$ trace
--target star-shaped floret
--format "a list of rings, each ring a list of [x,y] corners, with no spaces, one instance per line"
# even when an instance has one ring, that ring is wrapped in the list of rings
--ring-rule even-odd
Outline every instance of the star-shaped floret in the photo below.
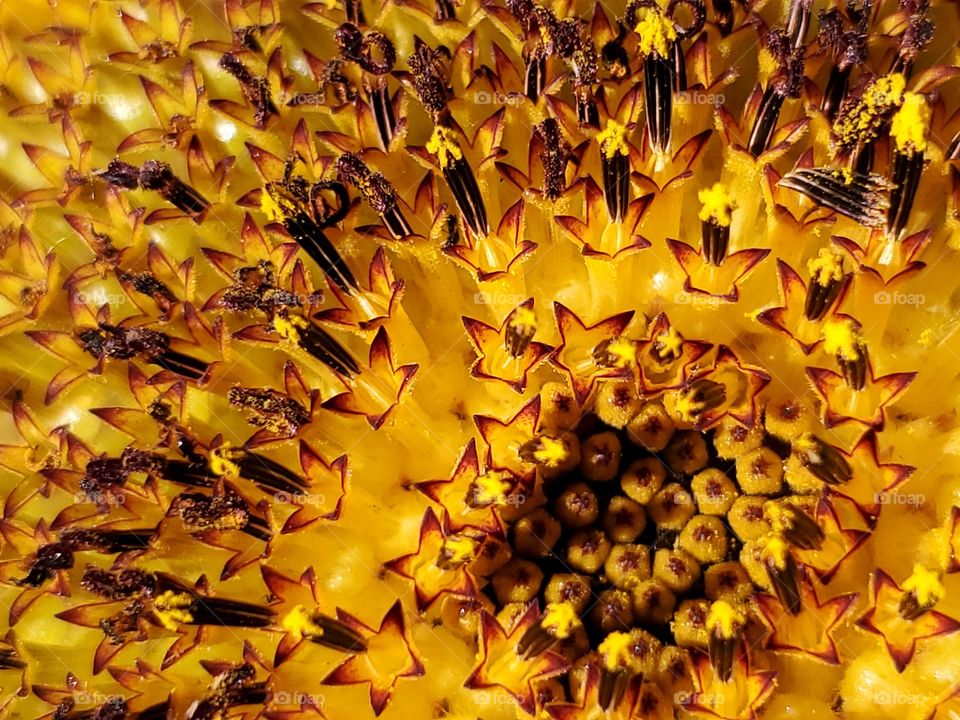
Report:
[[[273,246],[251,215],[245,214],[240,230],[242,256],[209,247],[200,248],[203,256],[229,284],[213,293],[204,304],[203,311],[229,310],[235,313],[257,312],[270,314],[284,309],[302,307],[307,315],[322,301],[322,292],[315,290],[302,261],[297,258],[298,245],[290,241]],[[254,340],[262,339],[255,331],[247,330]]]
[[[525,206],[522,199],[509,208],[503,215],[495,230],[479,237],[470,239],[468,244],[461,242],[444,249],[445,253],[453,258],[460,264],[475,273],[480,281],[493,281],[511,274],[537,247],[536,243],[523,238],[522,234]]]
[[[727,346],[719,346],[713,367],[691,381],[689,388],[680,389],[680,399],[675,401],[675,411],[685,421],[693,423],[697,428],[704,429],[712,426],[727,414],[750,429],[760,417],[758,398],[760,392],[770,381],[770,376],[758,367],[745,364]],[[722,398],[715,403],[704,404],[697,400],[698,394],[693,391],[701,380],[710,383],[717,390],[722,389]]]
[[[653,199],[652,193],[633,200],[629,205],[623,223],[610,223],[602,191],[592,179],[588,177],[583,182],[586,208],[583,221],[579,217],[563,215],[555,217],[554,221],[572,238],[581,246],[583,255],[598,258],[613,259],[650,247],[651,243],[636,231],[646,211]]]
[[[774,223],[770,230],[771,236],[777,236],[778,231],[797,232],[812,232],[818,234],[823,231],[818,226],[831,226],[837,222],[837,212],[821,206],[810,207],[810,202],[805,196],[779,184],[784,175],[767,163],[763,168],[763,185],[761,186],[767,207],[768,218]],[[793,169],[814,168],[814,154],[811,148],[801,155]]]
[[[21,476],[25,477],[44,470],[53,470],[63,465],[78,466],[85,465],[92,455],[76,437],[67,432],[65,427],[48,428],[41,424],[34,412],[24,401],[18,399],[13,401],[10,415],[20,442],[0,444],[0,466]],[[6,512],[15,509],[24,498],[18,491],[20,485],[7,496]],[[6,439],[14,440],[13,433],[9,432]]]
[[[235,46],[214,43],[208,50],[217,49],[220,57],[219,68],[234,79],[228,92],[233,97],[243,98],[242,104],[230,99],[220,98],[209,100],[209,106],[242,126],[249,132],[262,131],[277,119],[279,110],[274,101],[273,97],[286,97],[293,79],[283,73],[282,49],[277,46],[265,63],[258,57],[251,63],[252,56],[248,53],[242,58],[234,51]]]
[[[647,336],[638,355],[638,365],[640,372],[640,383],[644,390],[652,394],[682,385],[690,376],[699,361],[713,346],[709,343],[684,338],[671,323],[666,313],[660,313],[651,323],[648,329]]]
[[[376,330],[392,316],[402,297],[405,285],[403,280],[396,278],[388,259],[384,247],[380,246],[375,253],[370,265],[367,284],[350,293],[346,292],[328,277],[327,284],[331,294],[335,297],[342,307],[325,309],[313,315],[316,319],[368,331]]]
[[[848,254],[860,271],[861,278],[869,281],[869,286],[862,289],[892,290],[896,286],[915,275],[927,265],[918,259],[932,239],[933,230],[924,230],[898,241],[890,237],[881,230],[875,229],[869,235],[863,245],[850,238],[834,235],[833,242]]]
[[[702,251],[698,250],[686,243],[673,239],[668,239],[667,244],[687,278],[683,288],[688,292],[693,292],[721,298],[735,303],[739,298],[739,284],[754,267],[770,253],[770,249],[745,249],[729,254],[719,267],[710,264],[703,256]]]
[[[870,580],[870,604],[866,612],[857,619],[856,624],[861,628],[882,637],[888,651],[898,670],[902,672],[912,659],[919,641],[955,632],[960,629],[960,621],[932,609],[940,594],[926,586],[912,587],[913,576],[901,585],[897,584],[890,575],[878,568],[872,574]],[[909,600],[912,595],[914,607],[919,602],[921,607],[916,609],[920,612],[909,612]],[[925,573],[915,572],[915,576],[928,577]]]
[[[583,405],[587,400],[597,380],[625,376],[627,371],[621,367],[598,365],[594,352],[598,347],[621,336],[633,319],[634,311],[627,311],[610,317],[588,326],[573,312],[560,303],[555,301],[554,306],[557,325],[562,339],[561,343],[555,350],[551,358],[552,362],[566,374],[574,391],[578,404]]]
[[[534,302],[532,297],[514,308],[497,328],[475,319],[466,317],[462,318],[469,339],[478,357],[471,369],[471,376],[481,379],[497,380],[506,383],[520,393],[525,389],[529,372],[543,361],[552,348],[544,343],[533,341],[537,326],[533,312]]]
[[[275,619],[269,628],[283,633],[274,653],[274,665],[278,667],[287,660],[300,648],[309,643],[323,646],[339,652],[354,653],[364,653],[367,649],[366,639],[353,626],[326,613],[318,591],[317,576],[312,566],[307,568],[298,579],[291,578],[268,566],[261,566],[262,577],[270,592],[271,601],[270,609]]]
[[[775,595],[762,593],[754,597],[763,621],[770,631],[768,648],[800,653],[836,665],[840,660],[833,634],[858,597],[857,593],[842,594],[821,603],[817,589],[806,571],[801,571],[798,575],[801,600],[800,611],[793,615]]]
[[[302,470],[309,485],[301,491],[299,487],[295,490],[281,490],[273,493],[274,500],[298,505],[297,510],[285,519],[281,532],[286,533],[293,532],[320,519],[334,521],[339,519],[347,491],[347,484],[349,476],[349,458],[345,455],[340,456],[330,462],[326,461],[308,442],[301,440],[299,444],[299,457]]]
[[[448,595],[458,598],[467,599],[475,597],[477,592],[475,580],[469,571],[469,566],[479,552],[480,542],[466,533],[455,533],[442,524],[432,509],[427,508],[421,524],[418,545],[416,551],[385,563],[385,568],[413,581],[418,610],[424,612],[441,596]]]
[[[833,499],[825,495],[816,503],[816,507],[812,510],[817,523],[823,531],[824,539],[818,547],[807,549],[795,548],[798,560],[811,569],[821,583],[829,583],[841,568],[842,564],[853,556],[870,536],[870,530],[848,527],[846,523],[850,518],[842,518]],[[863,526],[862,518],[854,510],[855,524]]]
[[[414,486],[445,510],[447,521],[453,531],[474,528],[488,533],[501,534],[505,531],[498,510],[506,504],[522,505],[523,490],[528,483],[518,481],[508,472],[491,470],[481,474],[475,439],[471,439],[461,455],[451,477],[445,480],[435,480],[418,483]]]
[[[753,134],[752,129],[761,107],[764,91],[759,82],[745,103],[739,120],[723,105],[716,107],[720,125],[720,136],[730,151],[727,162],[734,167],[733,171],[748,177],[748,173],[758,175],[760,170],[786,153],[804,134],[810,121],[808,117],[802,117],[784,124],[778,128],[774,128],[765,149],[755,155],[748,151],[749,139]],[[772,122],[778,122],[776,116]]]
[[[640,676],[630,678],[620,699],[605,710],[600,702],[601,668],[599,661],[591,661],[584,668],[585,675],[581,683],[577,703],[553,703],[546,706],[546,716],[555,720],[664,720],[674,717],[672,700],[654,683],[644,682]]]
[[[271,606],[280,618],[304,609],[309,612],[323,606],[318,587],[316,573],[312,566],[307,567],[298,579],[292,578],[267,565],[261,565],[261,576],[271,595],[276,599],[276,603]],[[309,639],[305,634],[288,621],[285,625],[281,620],[280,626],[283,630],[283,634],[275,652],[274,659],[275,666],[279,666]]]
[[[551,118],[534,127],[528,151],[527,164],[527,173],[503,161],[496,161],[495,165],[498,172],[520,192],[525,194],[538,207],[549,211],[563,206],[569,202],[568,192],[577,184],[570,178],[576,174],[575,160],[579,157],[577,149],[570,150],[557,119]],[[571,164],[575,165],[571,173],[566,170]],[[513,63],[509,58],[504,58],[512,67]]]
[[[183,326],[190,339],[180,337],[184,331],[168,332],[168,326],[158,329],[159,323],[151,321],[141,325],[124,320],[117,324],[111,323],[111,309],[108,303],[94,309],[83,294],[70,295],[70,311],[76,329],[72,332],[46,330],[26,331],[27,335],[44,349],[68,363],[51,380],[46,392],[46,403],[51,403],[66,389],[88,375],[101,375],[135,363],[144,363],[152,372],[149,382],[153,384],[174,383],[185,380],[202,387],[211,381],[221,364],[225,340],[223,324],[219,321],[211,325],[191,303],[183,303]],[[212,355],[215,359],[204,359]]]
[[[203,575],[191,586],[172,576],[162,573],[145,573],[137,570],[111,571],[88,568],[84,576],[84,587],[108,600],[78,605],[57,614],[57,618],[78,626],[99,629],[105,634],[93,654],[93,674],[101,672],[111,660],[129,645],[157,638],[159,633],[174,633],[178,639],[166,649],[161,668],[167,668],[182,658],[185,654],[209,641],[218,628],[246,628],[267,628],[272,624],[275,614],[268,606],[209,595],[207,578]]]
[[[916,468],[902,464],[881,462],[877,432],[867,431],[850,452],[838,451],[847,456],[848,462],[853,471],[852,477],[848,481],[829,486],[828,492],[848,498],[862,510],[869,522],[874,522],[881,509],[882,505],[894,501],[893,495],[898,487],[908,480]]]
[[[193,62],[188,60],[184,65],[180,75],[179,87],[171,83],[163,85],[143,75],[139,76],[141,85],[158,121],[155,126],[145,128],[134,132],[123,140],[118,147],[118,153],[136,149],[145,149],[156,146],[166,149],[176,148],[183,149],[187,147],[195,134],[195,127],[204,91],[202,80]],[[130,17],[131,22],[137,22]]]
[[[534,712],[536,704],[535,686],[537,682],[559,675],[568,669],[568,663],[562,656],[548,650],[539,654],[522,655],[518,652],[517,645],[528,629],[539,621],[541,614],[535,601],[507,628],[485,610],[481,611],[480,620],[478,662],[465,684],[467,688],[476,689],[499,688],[510,694],[528,715]]]
[[[423,676],[425,669],[413,645],[407,629],[402,605],[398,600],[387,612],[376,630],[349,614],[338,609],[337,613],[339,620],[363,637],[368,649],[363,655],[355,655],[341,663],[323,679],[323,685],[334,685],[369,684],[370,703],[375,715],[379,716],[384,711],[399,679]]]
[[[13,201],[12,206],[16,208],[57,204],[66,206],[78,197],[90,183],[92,167],[92,142],[81,135],[78,127],[67,114],[61,118],[61,132],[63,144],[67,151],[65,155],[48,147],[25,142],[22,146],[25,154],[36,169],[49,183],[48,187],[30,190],[20,195]],[[34,258],[24,254],[23,259],[28,262]],[[24,226],[21,230],[21,237],[28,234]],[[85,93],[76,93],[79,98]]]
[[[121,51],[110,53],[109,58],[111,62],[126,65],[139,66],[146,62],[158,63],[178,57],[189,45],[193,37],[192,27],[193,19],[186,14],[176,2],[162,2],[144,9],[144,14],[137,13],[138,17],[122,11],[118,13],[123,26],[137,47],[137,51]]]
[[[759,322],[790,337],[805,354],[810,354],[822,341],[822,316],[820,320],[812,321],[807,319],[808,285],[792,267],[783,260],[777,259],[777,265],[782,305],[765,309],[757,313],[756,318]],[[850,285],[851,275],[846,274],[840,282],[830,303],[830,307],[839,307]],[[811,278],[810,283],[817,282]]]
[[[419,369],[418,363],[399,365],[392,350],[385,328],[381,326],[371,345],[369,355],[369,372],[356,377],[351,390],[337,395],[324,402],[323,407],[343,414],[364,416],[372,428],[379,429],[389,418],[409,388],[413,378]]]
[[[522,477],[530,471],[530,466],[520,458],[520,448],[535,436],[540,414],[541,397],[537,395],[519,409],[515,415],[508,420],[501,420],[491,417],[478,415],[473,418],[487,448],[485,464],[488,468],[506,471],[518,477]]]
[[[689,695],[682,697],[682,706],[689,711],[724,720],[753,720],[758,717],[758,711],[775,690],[776,672],[771,670],[752,670],[746,649],[741,647],[733,664],[730,679],[725,682],[717,675],[707,653],[696,651],[692,654],[692,670],[693,688]]]
[[[860,390],[853,390],[841,374],[825,368],[811,367],[806,368],[808,378],[822,401],[822,418],[825,426],[829,428],[845,423],[854,423],[867,428],[883,429],[887,407],[900,397],[916,376],[917,372],[906,372],[894,373],[878,377],[875,373],[872,360],[868,357],[866,385]]]
[[[458,202],[466,231],[458,241],[444,248],[444,252],[460,264],[476,274],[480,281],[489,281],[504,277],[514,272],[516,266],[537,248],[537,244],[522,237],[521,231],[524,224],[525,204],[522,198],[505,210],[493,231],[474,174],[493,185],[498,181],[495,160],[502,153],[500,142],[505,126],[505,109],[501,108],[479,126],[472,141],[467,140],[464,133],[454,121],[448,127],[436,126],[432,137],[426,147],[407,146],[408,151],[429,168],[440,171],[449,186],[457,188],[463,197]]]

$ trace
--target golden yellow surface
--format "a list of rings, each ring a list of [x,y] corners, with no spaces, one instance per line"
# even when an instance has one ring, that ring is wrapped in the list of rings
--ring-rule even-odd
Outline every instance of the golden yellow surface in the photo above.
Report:
[[[439,134],[412,90],[390,75],[405,125],[388,153],[378,149],[369,117],[359,125],[352,105],[287,101],[319,87],[310,62],[338,55],[332,32],[345,20],[340,3],[228,0],[227,4],[181,0],[0,0],[0,393],[0,484],[6,499],[0,524],[0,625],[27,668],[0,670],[0,716],[30,720],[55,711],[46,687],[81,698],[77,710],[141,691],[156,703],[171,695],[176,718],[209,690],[211,675],[202,663],[239,664],[248,653],[259,657],[258,676],[289,699],[284,717],[373,718],[366,685],[320,684],[349,654],[307,642],[275,669],[272,661],[283,629],[302,636],[314,622],[290,611],[347,612],[374,631],[399,599],[411,645],[425,672],[408,675],[410,656],[385,632],[356,661],[375,680],[401,675],[381,716],[387,720],[530,718],[503,690],[464,687],[477,659],[476,616],[457,624],[444,617],[441,600],[420,614],[412,581],[382,567],[417,550],[425,509],[440,507],[411,485],[450,477],[470,440],[477,440],[482,474],[486,450],[473,416],[508,421],[549,382],[569,382],[554,362],[533,362],[522,393],[511,383],[470,374],[479,354],[464,328],[465,316],[497,329],[516,306],[533,297],[535,341],[557,348],[563,341],[553,303],[569,308],[587,328],[628,310],[636,314],[609,347],[618,367],[656,382],[659,369],[625,360],[661,312],[669,317],[665,346],[680,353],[683,338],[724,346],[771,378],[758,404],[787,396],[821,419],[826,403],[810,384],[806,367],[832,368],[848,344],[803,323],[803,297],[782,297],[776,261],[788,263],[807,283],[838,276],[834,238],[848,238],[864,252],[843,251],[843,267],[854,276],[836,311],[857,319],[875,377],[917,371],[905,392],[881,410],[879,461],[915,467],[909,479],[889,494],[866,455],[855,452],[864,423],[816,424],[817,435],[852,455],[855,486],[882,505],[876,525],[826,586],[817,586],[819,601],[857,592],[852,608],[836,625],[837,665],[790,650],[754,648],[753,668],[777,672],[763,718],[947,720],[960,713],[960,633],[926,638],[900,673],[880,637],[853,624],[871,605],[870,573],[880,567],[906,591],[910,582],[946,617],[960,619],[960,576],[951,562],[960,550],[955,521],[960,499],[960,391],[958,165],[943,158],[957,125],[956,3],[934,2],[929,13],[939,29],[905,86],[931,102],[929,141],[912,114],[902,128],[927,159],[906,235],[931,231],[920,249],[816,208],[807,198],[769,184],[769,170],[784,175],[809,148],[818,167],[832,163],[831,127],[808,95],[785,100],[774,149],[757,160],[731,147],[749,136],[752,117],[741,119],[760,66],[772,64],[736,2],[737,31],[725,38],[709,24],[702,62],[688,61],[689,82],[718,103],[674,100],[672,153],[700,132],[713,130],[687,171],[683,156],[662,167],[645,145],[639,69],[625,83],[607,82],[601,128],[566,130],[569,146],[586,145],[565,179],[600,178],[602,161],[630,146],[632,199],[652,194],[635,228],[609,223],[601,204],[594,217],[579,183],[554,201],[511,183],[496,167],[502,161],[527,174],[532,128],[560,107],[501,92],[522,88],[523,46],[502,17],[473,0],[455,5],[456,21],[432,23],[433,7],[416,1],[364,3],[368,25],[390,36],[402,71],[418,38],[450,49],[451,114],[463,133]],[[144,413],[143,399],[170,391],[170,377],[134,395],[130,367],[150,376],[159,369],[137,360],[94,361],[68,335],[106,318],[144,325],[183,340],[194,356],[217,362],[205,383],[185,383],[182,424],[206,448],[218,437],[241,448],[257,430],[226,398],[231,386],[284,388],[294,365],[316,406],[299,436],[320,458],[305,505],[280,500],[234,479],[252,506],[262,502],[273,536],[268,546],[236,530],[191,536],[168,511],[181,486],[137,478],[104,508],[88,501],[76,484],[89,457],[160,446],[159,426]],[[87,564],[108,568],[116,556],[80,551],[57,593],[20,585],[36,549],[70,526],[163,527],[158,539],[132,564],[192,584],[203,574],[213,596],[270,604],[261,565],[294,579],[313,568],[317,598],[287,598],[273,630],[209,627],[195,649],[161,670],[176,634],[152,625],[145,641],[129,643],[96,675],[92,663],[104,632],[56,617],[98,599],[79,584]],[[280,176],[293,147],[301,156],[297,171],[314,180],[335,178],[334,160],[349,148],[392,183],[415,235],[402,241],[356,230],[382,221],[362,199],[343,223],[327,232],[365,291],[343,303],[303,251],[299,270],[283,258],[291,240],[265,227],[285,214],[271,194],[242,199]],[[278,264],[282,287],[324,291],[321,310],[346,307],[347,322],[320,321],[363,366],[362,380],[347,381],[301,349],[302,318],[272,320],[284,343],[267,345],[231,336],[264,318],[203,307],[227,282],[210,259],[212,251]],[[442,217],[415,195],[430,172],[449,213],[457,208],[440,172],[452,159],[469,159],[485,202],[492,232],[457,259],[441,250]],[[153,191],[112,192],[98,175],[115,156],[135,164],[161,159],[212,203],[202,222],[149,214],[172,207]],[[253,118],[236,80],[217,66],[240,24],[253,25],[262,50],[240,54],[255,75],[266,77],[279,112],[261,129],[224,111],[226,99]],[[667,239],[700,247],[702,193],[719,182],[732,203],[708,214],[730,219],[728,267],[695,267],[696,292]],[[171,313],[120,283],[118,270],[102,264],[78,227],[109,234],[123,271],[160,273],[177,298]],[[886,1],[871,36],[867,66],[885,71],[903,25],[895,3]],[[873,388],[831,396],[843,414],[869,418],[882,392]],[[818,341],[809,354],[757,315],[786,303],[798,337]],[[565,0],[552,6],[560,18],[622,15],[622,6]],[[381,246],[393,276],[405,284],[397,302],[367,275]],[[594,372],[592,344],[564,349],[566,365],[580,378]],[[542,435],[537,460],[556,465],[569,457],[565,439]],[[257,450],[300,473],[297,439]],[[797,493],[818,493],[823,483],[788,465],[785,480]],[[823,90],[831,61],[811,52],[805,74]],[[786,16],[787,2],[754,3],[753,12],[771,24]],[[789,637],[822,640],[818,615],[802,619]],[[524,210],[516,244],[500,221],[520,199]],[[190,619],[177,600],[158,616],[168,630]],[[349,414],[320,405],[347,390],[361,413]],[[335,459],[349,458],[340,517],[328,517],[341,493]],[[91,410],[125,407],[126,434]],[[380,326],[386,329],[392,357],[370,356]],[[660,51],[673,31],[648,23],[656,37],[639,40]],[[750,394],[736,370],[722,380],[730,393]],[[732,257],[746,250],[771,251],[749,268]],[[172,55],[156,63],[144,46],[161,39]],[[841,553],[839,526],[827,525],[827,552]],[[786,549],[761,539],[755,548],[781,562]],[[570,215],[586,225],[581,239],[556,220]],[[224,580],[224,566],[237,553],[250,561]],[[499,132],[475,134],[494,113],[502,113]],[[56,355],[36,335],[63,332]],[[412,384],[401,385],[397,367],[418,365]],[[725,718],[744,715],[734,700],[716,710]],[[550,82],[568,71],[555,57],[548,62]],[[890,144],[884,136],[876,169],[883,174]],[[280,532],[297,511],[313,521]],[[505,358],[502,374],[518,378],[517,359]],[[48,403],[53,378],[72,381]],[[504,83],[493,83],[478,67],[499,68]],[[573,106],[569,88],[558,84],[550,92]],[[845,517],[842,527],[866,531],[862,518]],[[190,138],[197,138],[206,158],[189,157]],[[436,168],[408,147],[439,155]],[[258,169],[252,146],[272,155]],[[524,239],[537,246],[511,263]],[[623,252],[637,234],[650,244]]]

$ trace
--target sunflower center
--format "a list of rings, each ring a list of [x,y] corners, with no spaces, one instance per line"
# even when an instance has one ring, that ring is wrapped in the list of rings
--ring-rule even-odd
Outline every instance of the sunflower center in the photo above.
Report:
[[[670,413],[670,402],[642,402],[629,382],[613,380],[604,383],[594,404],[564,436],[579,464],[552,465],[528,452],[525,456],[544,470],[536,476],[542,499],[525,503],[507,522],[512,559],[489,576],[485,591],[501,616],[514,617],[534,599],[543,608],[561,605],[581,620],[547,645],[575,662],[594,654],[610,659],[611,648],[629,638],[644,638],[667,660],[692,649],[709,653],[721,676],[728,676],[737,653],[728,651],[753,629],[747,599],[755,590],[770,590],[788,599],[796,594],[796,577],[782,518],[802,517],[817,526],[807,513],[808,499],[792,492],[783,475],[792,445],[758,424],[750,428],[729,416],[702,432]],[[804,408],[787,400],[768,409],[775,428],[800,421]],[[562,409],[560,397],[552,399],[552,410]]]

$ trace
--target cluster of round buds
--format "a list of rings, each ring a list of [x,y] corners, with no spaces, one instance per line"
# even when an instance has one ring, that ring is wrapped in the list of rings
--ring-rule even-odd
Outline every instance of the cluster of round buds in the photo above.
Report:
[[[630,677],[656,673],[656,661],[642,662],[629,651],[639,645],[705,652],[721,680],[729,680],[745,637],[760,626],[748,599],[757,591],[773,592],[792,614],[800,610],[798,550],[817,550],[825,538],[816,516],[817,492],[826,485],[850,480],[851,468],[840,452],[807,431],[812,421],[808,410],[794,400],[770,404],[766,418],[748,426],[728,414],[705,430],[696,429],[698,416],[725,403],[725,384],[708,379],[686,384],[653,400],[641,398],[633,381],[614,379],[600,382],[590,405],[580,411],[563,386],[544,387],[539,432],[519,449],[520,459],[536,466],[543,500],[525,504],[521,513],[507,523],[512,559],[490,575],[489,593],[494,604],[505,612],[538,599],[546,609],[540,624],[529,629],[521,642],[523,656],[553,650],[573,660],[598,656],[603,667],[600,692],[604,708],[618,702]],[[594,354],[612,360],[622,356],[616,339]],[[638,345],[629,343],[635,358]]]

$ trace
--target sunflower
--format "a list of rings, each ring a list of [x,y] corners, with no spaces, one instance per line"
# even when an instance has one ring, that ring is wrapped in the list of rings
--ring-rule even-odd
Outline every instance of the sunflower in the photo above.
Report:
[[[960,123],[956,3],[686,0],[572,1],[150,0],[1,3],[0,340],[2,363],[0,717],[93,720],[348,718],[487,720],[890,718],[945,720],[960,714],[960,480],[956,318],[960,303]]]

